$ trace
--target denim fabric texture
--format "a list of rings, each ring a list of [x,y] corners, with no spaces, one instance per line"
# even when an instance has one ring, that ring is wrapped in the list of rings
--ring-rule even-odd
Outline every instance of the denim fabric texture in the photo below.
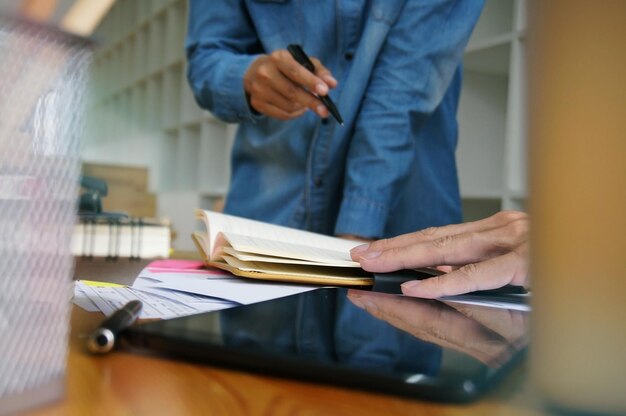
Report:
[[[464,49],[482,8],[482,0],[323,0],[191,0],[188,35],[185,44],[188,62],[188,79],[198,104],[226,122],[239,123],[232,155],[232,171],[225,211],[231,214],[331,235],[352,234],[369,238],[387,237],[428,227],[462,221],[455,156],[457,141],[456,115],[461,85],[461,62]],[[289,43],[300,43],[307,53],[323,62],[340,84],[329,94],[342,114],[345,125],[340,127],[331,117],[324,121],[310,111],[296,119],[285,121],[255,114],[247,104],[242,79],[251,62],[259,55],[286,48]]]

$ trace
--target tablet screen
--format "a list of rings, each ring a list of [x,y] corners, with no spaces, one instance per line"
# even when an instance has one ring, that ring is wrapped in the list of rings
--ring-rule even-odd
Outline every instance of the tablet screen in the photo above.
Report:
[[[434,400],[455,402],[472,400],[493,386],[521,356],[527,345],[528,313],[524,312],[412,298],[398,295],[340,288],[322,288],[313,291],[265,302],[191,316],[149,323],[130,328],[125,334],[126,344],[192,360],[269,374]]]

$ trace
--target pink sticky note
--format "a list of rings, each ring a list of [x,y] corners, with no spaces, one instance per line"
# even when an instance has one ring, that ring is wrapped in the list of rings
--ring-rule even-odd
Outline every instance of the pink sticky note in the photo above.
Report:
[[[164,259],[162,260],[156,260],[150,263],[146,268],[148,270],[153,273],[169,273],[176,272],[188,274],[197,274],[220,275],[226,275],[230,274],[220,269],[207,267],[201,261],[193,260]]]

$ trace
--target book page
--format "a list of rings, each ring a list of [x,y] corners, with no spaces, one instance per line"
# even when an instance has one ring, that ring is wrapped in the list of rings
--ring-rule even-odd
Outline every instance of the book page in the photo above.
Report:
[[[222,258],[231,266],[243,271],[290,277],[326,278],[337,279],[346,278],[344,279],[363,278],[358,272],[353,269],[347,268],[335,268],[324,266],[306,266],[291,264],[282,264],[259,262],[244,262],[227,255]]]
[[[289,257],[295,253],[304,255],[297,258],[313,261],[323,262],[340,260],[354,263],[358,268],[358,264],[351,261],[349,254],[350,249],[363,243],[362,242],[347,240],[306,231],[262,222],[204,210],[196,210],[196,216],[204,221],[207,227],[208,237],[208,246],[206,251],[213,261],[218,252],[216,248],[218,237],[221,233],[225,236],[237,235],[247,237],[252,240],[257,240],[254,253],[270,255],[276,255],[271,251],[276,249],[277,245],[270,246],[270,242],[279,242],[281,253],[291,253],[283,257]],[[268,248],[263,252],[259,251],[262,246]]]
[[[251,237],[228,233],[223,233],[224,237],[232,248],[239,252],[291,259],[297,259],[329,266],[350,267],[360,267],[359,263],[352,261],[349,254],[349,249],[343,251],[342,248],[336,249],[332,247],[304,245],[308,242],[300,240],[304,244],[267,239],[259,237]]]
[[[278,257],[258,254],[254,254],[238,251],[231,247],[222,247],[222,252],[238,259],[239,260],[249,262],[265,262],[285,264],[294,264],[314,266],[318,266],[349,267],[356,267],[346,262],[340,262],[331,264],[324,262],[317,262],[292,258]]]
[[[219,233],[224,229],[228,230],[229,228],[228,223],[222,225],[222,217],[226,215],[214,212],[196,209],[196,218],[202,220],[205,224],[207,232],[206,237],[198,241],[198,243],[204,244],[204,252],[211,261],[214,257],[214,250],[215,242]]]

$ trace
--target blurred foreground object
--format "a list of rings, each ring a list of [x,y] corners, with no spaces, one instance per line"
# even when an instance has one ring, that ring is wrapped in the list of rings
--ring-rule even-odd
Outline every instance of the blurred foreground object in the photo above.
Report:
[[[91,35],[102,19],[110,10],[116,0],[0,0],[0,14],[7,14],[5,13],[17,14],[29,20],[40,23],[58,27],[64,31],[78,35],[85,36]]]
[[[75,221],[79,180],[79,138],[82,132],[83,104],[87,69],[91,53],[86,41],[54,29],[20,21],[0,15],[0,152],[0,347],[0,414],[8,414],[62,397],[65,389],[65,376],[71,302],[73,291],[73,258],[70,253],[70,241]]]
[[[532,340],[531,355],[533,380],[538,389],[551,405],[572,410],[626,414],[626,397],[623,379],[626,369],[626,272],[624,260],[626,256],[626,62],[626,2],[622,0],[595,2],[587,0],[532,1],[531,30],[531,99],[530,103],[531,175],[531,271],[533,294]]]

